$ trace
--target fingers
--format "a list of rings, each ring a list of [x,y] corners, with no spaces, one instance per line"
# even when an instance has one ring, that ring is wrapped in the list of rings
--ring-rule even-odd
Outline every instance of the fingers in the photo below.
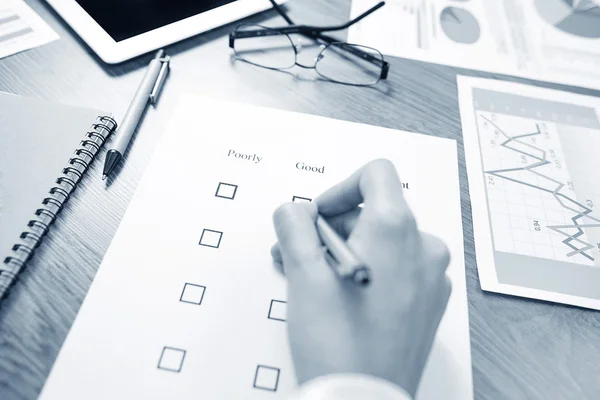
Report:
[[[309,275],[315,278],[327,278],[332,274],[332,270],[327,265],[315,225],[317,214],[316,204],[310,203],[289,203],[282,206],[275,211],[273,218],[279,246],[279,256],[276,250],[272,254],[280,260],[285,267],[285,272],[288,278],[292,278],[297,274]]]
[[[361,209],[357,207],[355,209],[343,214],[327,219],[327,220],[330,225],[342,238],[346,239],[353,230],[361,211]],[[281,271],[281,265],[283,262],[281,251],[279,247],[279,243],[275,243],[272,247],[270,252],[274,262],[278,265],[276,265]]]
[[[283,261],[282,257],[281,252],[277,243],[276,243],[272,246],[271,250],[271,254],[273,261],[274,266],[275,268],[280,274],[285,275],[285,269],[284,271]]]
[[[282,263],[274,263],[274,267],[278,273],[284,276],[285,276],[285,271]]]
[[[403,204],[404,200],[401,183],[394,166],[390,161],[381,159],[370,162],[356,172],[347,179],[321,194],[315,201],[318,206],[319,212],[324,216],[332,216],[347,212],[364,203],[366,207],[380,207],[389,208],[391,204]]]
[[[282,257],[280,248],[278,243],[275,243],[271,248],[270,252],[272,257],[273,261],[278,264],[282,264],[283,263],[283,259]]]
[[[342,214],[327,218],[326,219],[329,224],[342,238],[347,239],[355,227],[362,210],[359,206],[353,209]]]
[[[437,237],[426,234],[422,234],[422,263],[426,268],[422,272],[427,275],[426,281],[428,281],[436,285],[443,281],[447,281],[446,271],[449,265],[450,259],[450,254],[446,245]]]
[[[442,289],[442,297],[444,301],[445,304],[447,305],[449,299],[452,291],[452,285],[450,280],[448,276],[446,274],[444,277],[444,281]],[[444,313],[445,311],[445,306],[444,308]]]
[[[433,295],[435,296],[435,300],[433,306],[433,312],[430,314],[432,318],[431,322],[433,323],[436,329],[432,331],[434,335],[436,330],[444,315],[448,304],[452,289],[452,285],[450,280],[447,275],[444,274],[440,284],[436,289],[436,291]]]

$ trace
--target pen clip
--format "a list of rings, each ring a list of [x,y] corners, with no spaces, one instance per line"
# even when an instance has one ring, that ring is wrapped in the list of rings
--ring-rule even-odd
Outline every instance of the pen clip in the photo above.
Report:
[[[169,70],[170,62],[170,58],[171,57],[167,56],[160,59],[161,64],[161,68],[155,84],[149,97],[150,103],[154,105],[158,100],[158,98],[166,80]]]

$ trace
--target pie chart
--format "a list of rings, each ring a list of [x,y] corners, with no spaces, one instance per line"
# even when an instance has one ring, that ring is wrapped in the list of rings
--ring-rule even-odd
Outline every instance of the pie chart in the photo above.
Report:
[[[600,0],[535,0],[536,7],[541,17],[547,22],[562,31],[579,37],[595,39],[600,39]]]
[[[479,40],[481,33],[481,29],[478,21],[470,12],[464,9],[456,7],[446,7],[442,12],[440,16],[440,23],[443,31],[450,39],[456,42],[466,44],[473,44]]]

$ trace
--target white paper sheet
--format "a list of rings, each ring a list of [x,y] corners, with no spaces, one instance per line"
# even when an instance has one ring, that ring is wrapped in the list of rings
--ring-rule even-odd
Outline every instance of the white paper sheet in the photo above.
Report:
[[[23,0],[2,0],[0,3],[0,59],[22,51],[37,47],[48,43],[58,39],[59,37]]]
[[[286,280],[275,270],[268,250],[276,240],[272,224],[272,213],[279,205],[293,200],[311,199],[372,159],[384,157],[394,161],[407,188],[406,196],[422,229],[442,237],[452,252],[452,262],[448,272],[453,284],[453,292],[422,382],[419,399],[472,399],[472,384],[469,335],[456,145],[454,141],[318,117],[187,96],[183,97],[120,226],[47,381],[40,399],[213,399],[284,399],[296,382],[286,336]],[[315,167],[316,173],[296,168],[303,165]]]
[[[495,0],[473,1],[423,0],[388,0],[385,6],[356,25],[350,28],[348,41],[376,48],[384,54],[446,65],[512,75],[534,79],[600,89],[600,0]],[[352,0],[352,18],[376,4],[377,0]]]
[[[482,289],[526,297],[600,309],[600,168],[600,99],[507,82],[459,77],[459,96],[472,208],[478,269]]]

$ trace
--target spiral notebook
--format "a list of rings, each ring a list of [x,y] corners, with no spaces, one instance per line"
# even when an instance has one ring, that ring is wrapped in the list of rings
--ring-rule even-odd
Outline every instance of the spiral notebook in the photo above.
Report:
[[[39,245],[106,140],[116,127],[116,122],[106,113],[33,99],[0,92],[0,301],[4,298],[35,250]]]

